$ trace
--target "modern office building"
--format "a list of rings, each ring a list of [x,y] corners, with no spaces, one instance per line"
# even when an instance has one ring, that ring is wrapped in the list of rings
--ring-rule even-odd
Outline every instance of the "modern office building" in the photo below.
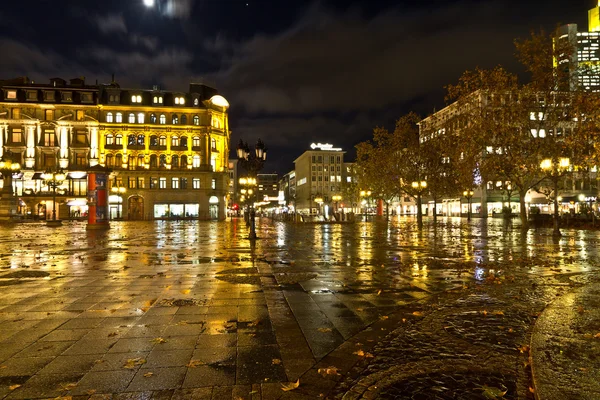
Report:
[[[558,41],[567,41],[572,49],[572,54],[566,54],[554,62],[556,66],[568,72],[570,79],[570,89],[572,90],[579,86],[586,90],[595,91],[600,91],[600,0],[598,5],[588,11],[588,31],[579,31],[577,24],[570,24],[564,25],[559,28]]]
[[[9,156],[21,165],[21,170],[14,175],[15,194],[19,197],[19,212],[24,216],[46,219],[55,206],[59,218],[84,217],[87,211],[87,173],[90,168],[106,167],[110,172],[109,187],[111,191],[108,210],[111,218],[142,220],[170,218],[224,219],[228,184],[228,155],[229,149],[228,102],[212,88],[201,84],[190,84],[188,92],[162,90],[156,86],[152,90],[122,88],[116,83],[87,85],[84,78],[71,79],[69,83],[59,78],[52,78],[48,84],[39,84],[24,77],[0,82],[0,155]],[[50,188],[43,179],[45,171],[65,170],[67,178],[57,189],[57,205],[53,204]]]

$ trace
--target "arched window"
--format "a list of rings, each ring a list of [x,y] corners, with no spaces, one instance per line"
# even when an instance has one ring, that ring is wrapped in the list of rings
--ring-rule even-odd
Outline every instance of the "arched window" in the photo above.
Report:
[[[135,157],[130,156],[128,159],[128,168],[133,170],[134,169],[136,168],[137,162],[137,158]]]
[[[143,168],[145,165],[144,159],[144,155],[139,155],[138,158],[138,167]]]
[[[150,155],[150,167],[152,168],[156,168],[157,166],[157,156],[155,154],[151,154],[153,155]]]
[[[158,137],[156,135],[152,135],[150,138],[150,147],[158,146]]]
[[[142,146],[144,146],[145,142],[145,135],[141,134],[137,136],[137,145]]]
[[[174,124],[174,125],[179,123],[179,120],[177,115],[175,113],[172,117],[172,124]]]
[[[105,145],[113,145],[114,143],[114,136],[111,134],[107,134],[105,138]]]
[[[159,157],[159,167],[165,167],[166,165],[166,156],[165,154],[161,154]]]
[[[128,146],[131,146],[136,145],[136,139],[137,139],[135,134],[132,134],[128,135]]]
[[[122,166],[122,154],[118,153],[120,154],[116,154],[115,159],[115,163],[114,167],[117,168],[121,168]]]
[[[159,138],[159,146],[166,146],[166,136],[162,135]]]
[[[150,122],[153,124],[155,124],[157,120],[156,116],[153,112],[150,117]]]
[[[181,168],[186,168],[188,163],[187,161],[187,157],[186,155],[182,155],[180,161]]]
[[[144,113],[138,113],[137,117],[137,121],[138,123],[142,124],[144,123],[145,115]]]
[[[133,113],[129,113],[128,119],[128,123],[135,123],[135,114]]]
[[[199,117],[198,115],[194,115],[193,120],[193,125],[199,125]]]
[[[200,137],[196,136],[195,135],[192,139],[192,146],[195,147],[199,147],[200,145]]]
[[[115,122],[117,123],[121,123],[123,122],[123,118],[122,113],[118,112],[117,111],[116,116]]]
[[[115,144],[121,146],[122,146],[123,142],[123,135],[121,134],[117,134],[115,137]]]
[[[199,102],[198,98],[195,98],[194,101],[194,106],[198,106]]]
[[[112,112],[108,112],[106,115],[106,122],[108,123],[112,123],[113,121],[113,114]]]
[[[177,155],[173,155],[171,159],[171,164],[173,168],[175,168],[179,167],[179,157]]]
[[[163,114],[161,114],[159,118],[160,124],[166,124],[166,116]]]
[[[187,148],[187,137],[184,136],[180,138],[180,141],[179,146],[186,148]]]
[[[192,162],[193,167],[197,168],[200,167],[200,157],[201,156],[195,155],[193,157],[193,164]]]
[[[183,125],[187,125],[187,117],[186,115],[182,115],[181,118],[181,124]]]
[[[173,147],[177,147],[179,145],[179,141],[177,136],[172,136],[171,141],[171,146]]]
[[[211,138],[211,148],[212,150],[216,150],[217,148],[216,144],[216,140],[215,138]]]
[[[106,154],[106,166],[109,167],[113,167],[114,165],[114,161],[113,156],[112,154],[108,154],[107,156]]]

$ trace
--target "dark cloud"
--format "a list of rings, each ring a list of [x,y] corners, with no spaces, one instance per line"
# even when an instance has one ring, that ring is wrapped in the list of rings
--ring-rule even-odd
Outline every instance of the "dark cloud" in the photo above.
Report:
[[[123,15],[119,13],[120,14],[99,15],[92,19],[96,24],[98,28],[103,34],[122,33],[127,33],[127,27]]]

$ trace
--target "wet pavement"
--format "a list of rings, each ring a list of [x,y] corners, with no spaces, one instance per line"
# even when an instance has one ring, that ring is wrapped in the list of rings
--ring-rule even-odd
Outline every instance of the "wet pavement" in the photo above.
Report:
[[[0,228],[0,396],[12,399],[37,398],[217,399],[338,398],[432,399],[443,398],[533,398],[535,391],[542,398],[554,398],[570,382],[573,394],[594,391],[593,381],[598,382],[598,361],[590,350],[599,344],[598,293],[591,290],[598,275],[598,232],[568,231],[557,241],[548,229],[521,234],[517,223],[509,225],[497,220],[468,222],[458,219],[443,219],[419,232],[411,218],[391,221],[301,225],[260,220],[258,227],[259,240],[252,246],[243,220],[220,222],[115,222],[109,232],[86,232],[84,223],[72,222],[55,229],[32,223]],[[586,378],[569,376],[574,368]]]

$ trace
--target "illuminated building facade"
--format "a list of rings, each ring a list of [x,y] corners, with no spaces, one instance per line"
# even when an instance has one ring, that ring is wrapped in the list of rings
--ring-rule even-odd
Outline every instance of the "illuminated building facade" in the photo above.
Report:
[[[169,218],[224,219],[228,181],[227,166],[229,146],[228,103],[215,89],[199,84],[191,84],[188,93],[159,90],[123,89],[115,82],[105,85],[86,85],[83,78],[72,79],[69,83],[59,78],[51,79],[49,84],[37,84],[26,78],[0,82],[0,151],[20,163],[22,167],[14,182],[15,190],[20,199],[23,215],[46,219],[50,212],[49,191],[42,179],[44,170],[64,169],[68,178],[58,190],[57,209],[60,218],[83,217],[87,210],[87,172],[90,167],[105,167],[111,170],[109,208],[110,217],[134,220],[143,220]]]
[[[333,201],[333,196],[342,194],[346,175],[344,165],[344,156],[345,152],[340,148],[335,148],[329,144],[313,143],[310,150],[306,151],[294,161],[295,165],[295,203],[296,211],[303,214],[321,214],[323,206],[332,207]],[[315,202],[315,199],[322,199],[322,204]]]
[[[598,5],[588,11],[588,31],[578,31],[578,24],[570,24],[564,25],[559,28],[559,41],[563,40],[567,40],[573,49],[573,53],[556,61],[559,67],[567,69],[570,77],[570,88],[573,89],[580,85],[583,89],[591,91],[600,91],[600,0]]]

